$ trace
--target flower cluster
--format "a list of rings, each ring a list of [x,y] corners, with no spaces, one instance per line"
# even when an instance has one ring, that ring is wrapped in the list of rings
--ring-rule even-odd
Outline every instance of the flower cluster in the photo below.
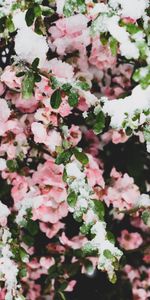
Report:
[[[22,0],[18,1],[2,0],[0,4],[0,50],[1,54],[0,85],[0,261],[0,300],[6,300],[51,300],[66,300],[68,292],[72,292],[77,283],[77,274],[82,273],[93,277],[96,271],[106,272],[111,283],[116,284],[118,272],[123,281],[128,280],[132,287],[132,299],[146,300],[150,296],[149,269],[150,260],[149,247],[150,205],[149,154],[150,148],[150,53],[148,42],[149,5],[148,0],[118,0],[100,1],[78,0],[34,1]],[[131,262],[130,256],[135,254],[138,258],[138,265]],[[124,254],[127,262],[123,263]]]

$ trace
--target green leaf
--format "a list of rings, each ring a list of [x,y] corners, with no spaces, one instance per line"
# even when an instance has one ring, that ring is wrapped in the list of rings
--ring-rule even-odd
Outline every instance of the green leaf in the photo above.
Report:
[[[72,107],[76,106],[78,103],[78,94],[74,92],[70,92],[69,94],[68,101],[69,105]]]
[[[54,92],[51,96],[51,98],[50,102],[53,109],[58,109],[60,105],[62,100],[61,97],[61,93],[59,89],[58,89],[55,91]]]
[[[39,64],[39,60],[40,61],[38,57],[37,58],[36,57],[32,63],[32,68],[34,71],[38,71],[37,70]]]
[[[25,75],[22,81],[22,93],[23,99],[29,99],[33,96],[35,81],[34,74],[30,71],[28,71]]]
[[[88,260],[85,260],[84,262],[84,266],[86,270],[86,271],[88,274],[92,274],[94,270],[94,268],[92,262]]]
[[[51,76],[50,81],[52,89],[56,89],[56,88],[60,87],[60,85],[58,81],[55,77]]]
[[[24,267],[25,268],[21,268],[19,271],[19,274],[21,278],[26,277],[27,273],[27,269]],[[24,299],[26,298],[22,298],[22,300]]]
[[[40,82],[41,81],[41,77],[38,73],[34,73],[34,78],[35,82]]]
[[[25,234],[22,238],[23,242],[29,246],[33,246],[34,244],[34,238],[32,236]]]
[[[87,224],[83,224],[81,227],[80,225],[80,231],[83,235],[87,235],[90,231],[91,227],[93,224],[94,223],[89,224],[91,223]]]
[[[66,182],[67,180],[67,173],[65,168],[64,167],[63,176],[63,181]]]
[[[19,167],[17,161],[15,160],[7,160],[6,164],[8,169],[9,169],[10,172],[16,172],[17,171]]]
[[[97,248],[94,246],[89,242],[87,242],[82,248],[83,254],[87,256],[90,255],[98,254],[97,253]]]
[[[39,230],[39,227],[37,223],[38,222],[32,221],[34,220],[29,220],[27,223],[27,225],[25,227],[32,236],[38,235],[37,234]]]
[[[15,31],[15,27],[13,21],[12,16],[8,16],[6,20],[6,27],[10,33],[14,32]]]
[[[70,91],[72,87],[71,84],[67,83],[66,83],[62,85],[62,90],[65,92],[69,92]]]
[[[150,125],[146,125],[144,128],[144,137],[147,142],[150,142]]]
[[[22,248],[19,249],[19,254],[22,262],[26,263],[28,259],[28,255],[24,249]]]
[[[104,220],[105,211],[104,206],[104,204],[99,200],[94,199],[93,201],[92,199],[92,201],[94,205],[93,209],[94,211],[97,215],[100,220]]]
[[[150,227],[150,210],[146,209],[148,210],[145,210],[142,214],[142,219],[144,223],[145,224]]]
[[[45,16],[52,16],[50,15],[54,14],[54,10],[53,9],[49,7],[41,6],[42,11],[42,15]]]
[[[35,4],[34,7],[34,13],[35,17],[38,17],[42,15],[42,11],[40,6],[37,4]]]
[[[52,266],[48,269],[48,277],[51,278],[56,278],[58,275],[57,265],[56,264]]]
[[[21,77],[25,75],[25,72],[21,71],[23,72],[18,72],[16,75],[16,77]]]
[[[35,29],[35,32],[39,35],[45,35],[46,33],[46,31],[44,21],[42,17],[40,16],[38,17],[36,17],[34,31]]]
[[[103,251],[103,255],[108,259],[112,259],[113,257],[113,255],[112,255],[110,250],[108,249],[107,249]]]
[[[142,30],[136,25],[132,23],[129,23],[125,25],[125,26],[127,30],[130,34],[135,34],[139,32],[140,31]]]
[[[93,125],[93,129],[95,133],[96,134],[97,134],[101,133],[105,126],[105,116],[103,112],[101,110],[96,116],[96,120],[94,126]]]
[[[108,231],[107,234],[107,239],[113,244],[115,244],[115,238],[112,232]]]
[[[85,13],[86,11],[86,7],[85,0],[66,0],[65,3],[63,10],[64,15],[67,17],[72,16],[70,15],[74,15],[75,12]]]
[[[103,33],[100,33],[100,40],[103,46],[107,45],[109,38],[109,33],[107,32]]]
[[[70,193],[67,198],[67,203],[68,203],[70,207],[74,208],[76,204],[77,200],[77,196],[75,192],[73,191],[71,192]]]
[[[118,47],[118,42],[115,38],[111,37],[110,36],[109,42],[110,40],[110,46],[111,52],[113,56],[116,56]]]
[[[73,149],[73,154],[75,155],[76,159],[84,165],[87,165],[89,162],[88,156],[83,152],[81,152],[76,148]]]
[[[77,86],[81,88],[81,89],[86,91],[90,90],[90,87],[88,83],[84,81],[80,81],[76,83]]]
[[[59,165],[62,164],[67,164],[65,163],[69,162],[70,159],[72,155],[72,151],[70,150],[65,150],[64,152],[60,153],[57,157],[55,161],[55,163]]]
[[[27,25],[27,26],[31,26],[33,23],[35,18],[35,14],[33,6],[32,8],[29,8],[26,13],[25,18]]]

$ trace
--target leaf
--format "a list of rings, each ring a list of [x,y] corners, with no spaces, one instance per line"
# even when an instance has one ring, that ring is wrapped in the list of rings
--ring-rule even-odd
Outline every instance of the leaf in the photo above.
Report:
[[[54,14],[54,10],[52,8],[43,6],[41,4],[42,14],[44,16],[52,16],[50,15]]]
[[[84,165],[87,165],[89,161],[88,156],[83,152],[81,152],[76,148],[73,149],[73,154],[75,155],[76,159]]]
[[[26,13],[25,18],[25,20],[27,24],[27,26],[31,26],[33,23],[35,18],[35,14],[33,6],[32,8],[29,8]]]
[[[107,234],[107,239],[113,244],[115,244],[115,238],[112,232],[108,231]]]
[[[150,210],[146,209],[148,210],[143,211],[142,214],[142,219],[145,225],[149,226],[150,228]]]
[[[6,27],[10,33],[11,33],[15,31],[15,28],[12,17],[10,16],[8,16],[6,20]]]
[[[66,83],[62,85],[62,90],[65,92],[69,92],[70,91],[72,87],[71,84],[67,83]]]
[[[92,274],[94,270],[94,268],[92,262],[89,260],[85,260],[84,262],[84,266],[86,271],[88,274]]]
[[[105,126],[105,117],[103,112],[101,110],[96,116],[96,120],[94,126],[93,125],[93,129],[95,133],[96,134],[97,134],[101,133]]]
[[[25,72],[21,71],[23,72],[18,72],[16,75],[16,77],[21,77],[25,75]]]
[[[27,269],[24,267],[25,268],[21,268],[19,271],[19,274],[21,278],[26,277],[27,273]],[[26,298],[23,298],[25,297],[21,298],[22,300]]]
[[[80,225],[80,231],[83,235],[87,235],[90,231],[91,227],[93,223],[89,224],[91,223],[87,224],[83,224],[81,227]]]
[[[94,205],[93,209],[96,214],[100,220],[104,220],[105,211],[104,206],[104,204],[99,200],[93,199],[92,201]]]
[[[45,35],[46,33],[46,31],[44,21],[42,17],[40,16],[38,17],[37,17],[35,21],[35,25],[34,29],[37,34],[40,35]]]
[[[27,255],[26,251],[22,248],[19,249],[19,254],[22,262],[27,263],[28,259],[28,253]]]
[[[34,236],[38,233],[39,229],[39,228],[38,224],[34,221],[33,220],[29,220],[27,223],[27,225],[25,227],[32,236]]]
[[[113,255],[112,255],[110,250],[108,249],[107,249],[103,251],[103,255],[108,259],[112,259],[113,257]]]
[[[7,160],[6,164],[8,169],[9,169],[10,172],[16,172],[17,171],[19,167],[17,161],[15,160]]]
[[[64,15],[67,17],[72,16],[70,15],[74,15],[75,12],[85,13],[86,11],[86,7],[85,0],[66,0],[65,3],[63,10]]]
[[[118,47],[118,42],[115,38],[111,37],[110,38],[110,46],[111,52],[113,56],[116,56]]]
[[[22,93],[23,99],[29,99],[33,96],[35,81],[34,74],[30,71],[28,71],[25,75],[22,81]]]
[[[29,246],[33,246],[34,244],[34,238],[32,236],[25,234],[22,238],[23,242]]]
[[[55,163],[59,165],[62,164],[67,164],[65,163],[69,162],[70,159],[72,155],[72,151],[70,150],[65,150],[64,152],[60,153],[57,157],[55,161]]]
[[[40,6],[37,4],[35,4],[34,7],[34,13],[35,17],[38,17],[42,15],[42,11]]]
[[[76,106],[78,103],[78,97],[77,93],[73,92],[71,92],[69,93],[68,102],[71,107],[72,107]]]
[[[67,203],[68,203],[70,207],[74,208],[76,204],[77,200],[77,196],[75,192],[73,191],[71,192],[70,193],[67,198]]]
[[[142,30],[136,25],[132,23],[127,23],[129,24],[125,24],[127,31],[131,34],[135,34],[139,32],[140,31]]]
[[[88,83],[84,81],[80,81],[76,83],[77,86],[81,88],[81,89],[86,91],[90,90],[90,87]]]
[[[37,58],[36,57],[32,63],[32,68],[34,71],[38,71],[37,70],[39,64],[39,60],[40,61],[38,57]]]
[[[147,142],[150,142],[150,125],[148,125],[144,127],[144,137]]]
[[[108,32],[106,33],[100,33],[100,40],[103,46],[107,45],[109,38],[109,33]]]
[[[51,98],[50,102],[53,109],[58,109],[60,105],[62,100],[61,97],[61,93],[59,89],[58,89],[55,91],[54,92],[51,96]]]

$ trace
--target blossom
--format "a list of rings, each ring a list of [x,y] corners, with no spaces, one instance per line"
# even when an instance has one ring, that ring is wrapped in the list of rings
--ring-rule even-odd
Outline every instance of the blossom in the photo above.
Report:
[[[121,237],[118,238],[118,240],[120,244],[120,246],[126,250],[132,250],[138,248],[143,242],[143,240],[141,236],[138,232],[130,233],[126,230],[123,230],[121,233]]]
[[[101,45],[100,40],[99,38],[95,38],[92,44],[92,49],[91,54],[89,58],[89,60],[90,64],[94,65],[99,69],[101,70],[111,68],[115,66],[116,62],[116,57],[114,56],[112,56],[110,49],[106,46]]]

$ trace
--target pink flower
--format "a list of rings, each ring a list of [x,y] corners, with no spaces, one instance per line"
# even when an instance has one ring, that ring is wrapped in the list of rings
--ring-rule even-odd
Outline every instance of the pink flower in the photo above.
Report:
[[[72,292],[76,284],[76,280],[71,280],[68,284],[67,288],[64,290],[67,292]]]
[[[80,126],[71,125],[71,129],[70,127],[67,138],[68,142],[73,146],[76,146],[79,142],[80,141],[82,136],[81,131],[79,127]]]
[[[46,145],[50,150],[50,151],[54,152],[56,147],[61,145],[62,141],[60,134],[60,133],[53,129],[51,130],[47,133],[47,131],[45,127],[42,123],[37,122],[33,122],[31,126],[31,129],[34,135],[34,139],[36,143],[42,143]]]
[[[50,258],[42,257],[40,259],[40,264],[43,268],[48,269],[53,265],[55,264],[55,262],[54,258]]]
[[[143,258],[143,260],[144,262],[149,264],[150,262],[150,254],[145,254]]]
[[[116,179],[116,173],[114,167],[111,175],[112,177],[112,185],[108,186],[106,190],[106,194],[103,198],[107,205],[108,205],[112,204],[114,208],[116,208],[120,210],[129,209],[131,209],[135,204],[140,194],[139,189],[134,183],[134,179],[127,174],[122,175],[120,172],[120,177],[118,173]]]
[[[64,245],[72,248],[73,249],[79,249],[84,246],[87,241],[87,238],[83,236],[76,236],[71,239],[68,239],[65,234],[64,232],[63,232],[60,238],[60,242]]]
[[[45,142],[47,138],[47,133],[46,129],[43,124],[42,124],[38,122],[34,122],[33,124],[32,122],[31,129],[34,135],[34,139],[36,143],[45,143]]]
[[[30,113],[34,112],[37,108],[38,106],[38,102],[39,102],[35,97],[31,97],[31,98],[27,100],[22,98],[22,95],[20,93],[16,93],[9,91],[8,91],[6,95],[6,99],[9,100],[13,101],[12,102],[15,106],[17,108],[22,112],[25,113]]]
[[[0,96],[3,95],[3,94],[5,90],[5,86],[0,80]]]
[[[7,100],[1,99],[0,100],[0,109],[1,107],[0,112],[0,136],[3,136],[4,134],[7,130],[7,122],[10,116],[11,112],[6,101]]]
[[[46,234],[46,236],[50,239],[52,238],[57,234],[60,229],[64,228],[64,224],[62,222],[58,222],[54,224],[47,224],[40,222],[40,230]]]
[[[22,82],[21,78],[16,76],[16,72],[13,68],[12,66],[7,66],[4,71],[2,75],[1,76],[1,81],[5,83],[9,88],[14,89],[20,89],[21,87],[21,80]]]
[[[110,49],[106,46],[101,45],[99,37],[95,39],[94,38],[92,45],[92,49],[91,54],[89,58],[90,65],[91,64],[95,66],[99,69],[101,70],[111,68],[116,65],[116,57],[114,56],[112,56]]]
[[[104,182],[103,175],[102,177],[103,172],[99,167],[99,166],[96,159],[94,159],[90,154],[88,155],[89,161],[89,162],[86,168],[86,174],[89,185],[93,187],[96,185],[99,185],[104,188],[105,183]]]
[[[143,242],[143,240],[140,234],[136,232],[134,233],[130,233],[126,230],[122,230],[121,235],[122,236],[118,238],[118,240],[120,244],[120,246],[126,250],[133,250],[139,247]]]
[[[52,204],[55,204],[55,208],[53,207],[51,207],[51,205],[45,202],[45,203],[38,208],[33,210],[33,218],[31,219],[35,220],[39,219],[41,221],[45,222],[49,222],[53,224],[57,223],[59,220],[67,216],[68,212],[68,206],[66,202],[63,202],[59,204],[55,202]]]
[[[79,14],[66,18],[61,19],[56,22],[56,25],[58,29],[59,29],[63,36],[64,35],[73,35],[78,34],[83,31],[83,30],[87,28],[88,18],[85,16],[81,14]]]
[[[49,69],[51,70],[53,74],[59,78],[65,78],[70,80],[72,79],[74,74],[73,69],[73,67],[69,64],[65,62],[61,62],[63,61],[56,59],[58,58],[53,58],[55,59],[50,60],[48,64]]]

